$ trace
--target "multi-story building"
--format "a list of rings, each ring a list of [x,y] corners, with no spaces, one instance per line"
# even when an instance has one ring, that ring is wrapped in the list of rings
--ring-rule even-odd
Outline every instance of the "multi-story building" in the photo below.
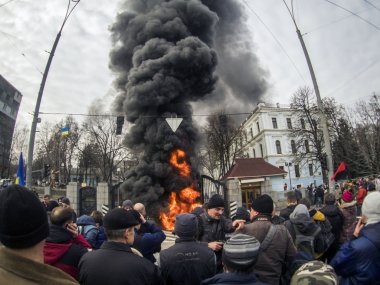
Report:
[[[9,159],[12,140],[16,119],[18,111],[22,98],[22,94],[10,83],[2,76],[0,74],[0,174],[2,178],[10,176],[9,169]]]
[[[273,105],[263,103],[259,103],[258,105],[242,124],[243,134],[243,138],[240,145],[245,157],[252,158],[262,158],[269,163],[289,173],[283,177],[282,181],[278,180],[272,185],[273,191],[282,191],[288,189],[299,187],[305,187],[310,184],[319,185],[323,183],[321,166],[319,162],[312,158],[312,155],[308,155],[311,151],[312,145],[308,140],[302,141],[302,146],[304,155],[301,156],[297,155],[296,142],[298,149],[299,140],[297,143],[295,138],[291,136],[294,126],[305,129],[305,122],[301,115],[289,106],[277,104]]]

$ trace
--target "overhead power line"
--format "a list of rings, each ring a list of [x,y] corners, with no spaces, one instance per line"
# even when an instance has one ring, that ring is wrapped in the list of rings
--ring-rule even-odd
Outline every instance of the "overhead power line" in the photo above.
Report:
[[[356,13],[351,11],[350,10],[335,3],[329,0],[324,0],[327,2],[339,8],[344,10],[349,13],[350,13],[355,16],[378,30],[380,30],[380,27],[376,26],[376,25],[360,16]]]
[[[369,5],[373,7],[377,10],[380,11],[380,8],[379,8],[369,1],[368,0],[364,0],[365,2],[369,4]]]
[[[1,8],[10,3],[16,0],[10,0],[2,4],[0,4],[0,8]]]

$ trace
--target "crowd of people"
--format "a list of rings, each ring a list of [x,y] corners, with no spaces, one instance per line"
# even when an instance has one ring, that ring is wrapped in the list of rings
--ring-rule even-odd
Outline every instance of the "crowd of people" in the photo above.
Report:
[[[122,207],[110,210],[104,217],[99,211],[77,217],[66,197],[55,203],[46,195],[41,203],[34,193],[19,185],[13,185],[0,192],[0,257],[0,284],[164,284],[168,285],[181,284],[342,284],[380,284],[380,193],[367,184],[356,191],[352,185],[343,185],[343,190],[338,193],[324,193],[323,201],[316,204],[307,197],[302,198],[294,191],[286,191],[287,206],[277,213],[273,199],[266,193],[253,200],[249,209],[240,207],[231,219],[225,215],[226,200],[216,193],[203,205],[194,209],[191,213],[183,213],[176,216],[174,231],[176,238],[174,245],[162,250],[161,245],[167,236],[155,223],[147,221],[145,205],[128,200],[124,201]],[[364,188],[364,193],[358,193]],[[356,215],[361,210],[361,216]]]

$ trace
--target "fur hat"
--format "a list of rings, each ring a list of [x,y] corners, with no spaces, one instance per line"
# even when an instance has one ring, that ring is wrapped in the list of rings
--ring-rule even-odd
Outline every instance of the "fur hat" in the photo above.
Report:
[[[183,213],[184,214],[180,214],[176,215],[175,227],[174,231],[176,235],[180,237],[189,238],[193,238],[197,235],[198,229],[198,221],[197,217],[193,214]]]
[[[252,267],[256,263],[258,255],[259,255],[260,243],[255,237],[243,234],[236,234],[226,241],[223,247],[222,257],[222,261],[226,266],[236,270],[243,271]]]
[[[116,208],[111,210],[105,215],[103,225],[106,230],[116,230],[129,228],[131,227],[139,224],[139,222],[131,211],[126,211],[125,209],[121,208]]]
[[[371,224],[380,222],[380,192],[370,192],[365,198],[363,202],[362,209],[362,215],[366,216],[367,218],[367,224]]]
[[[273,207],[274,207],[272,198],[268,195],[266,194],[264,194],[253,200],[252,205],[252,209],[257,212],[263,214],[271,215],[273,211]]]
[[[208,209],[216,208],[221,207],[225,208],[225,202],[222,196],[218,194],[214,194],[209,200],[207,206]]]
[[[19,185],[13,185],[8,187],[0,192],[0,240],[6,247],[18,249],[31,247],[37,244],[46,238],[49,234],[49,230],[47,214],[42,204],[33,192],[30,191],[26,188]]]

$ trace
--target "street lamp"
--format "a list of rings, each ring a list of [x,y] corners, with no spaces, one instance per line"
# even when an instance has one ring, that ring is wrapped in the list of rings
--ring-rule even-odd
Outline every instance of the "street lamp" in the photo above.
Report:
[[[58,33],[56,37],[47,62],[44,72],[39,91],[37,99],[31,127],[29,143],[28,156],[27,168],[26,187],[31,189],[32,183],[32,167],[34,147],[35,137],[38,120],[39,111],[43,93],[47,77],[49,72],[50,66],[62,32],[64,26],[69,17],[77,5],[79,4],[80,0],[68,0],[68,4],[64,20]],[[70,7],[72,2],[75,4],[71,7]]]
[[[290,188],[288,189],[292,190],[292,184],[291,179],[290,166],[292,166],[292,163],[291,162],[287,163],[289,162],[285,162],[285,166],[289,167],[288,168],[289,180],[289,186]]]

